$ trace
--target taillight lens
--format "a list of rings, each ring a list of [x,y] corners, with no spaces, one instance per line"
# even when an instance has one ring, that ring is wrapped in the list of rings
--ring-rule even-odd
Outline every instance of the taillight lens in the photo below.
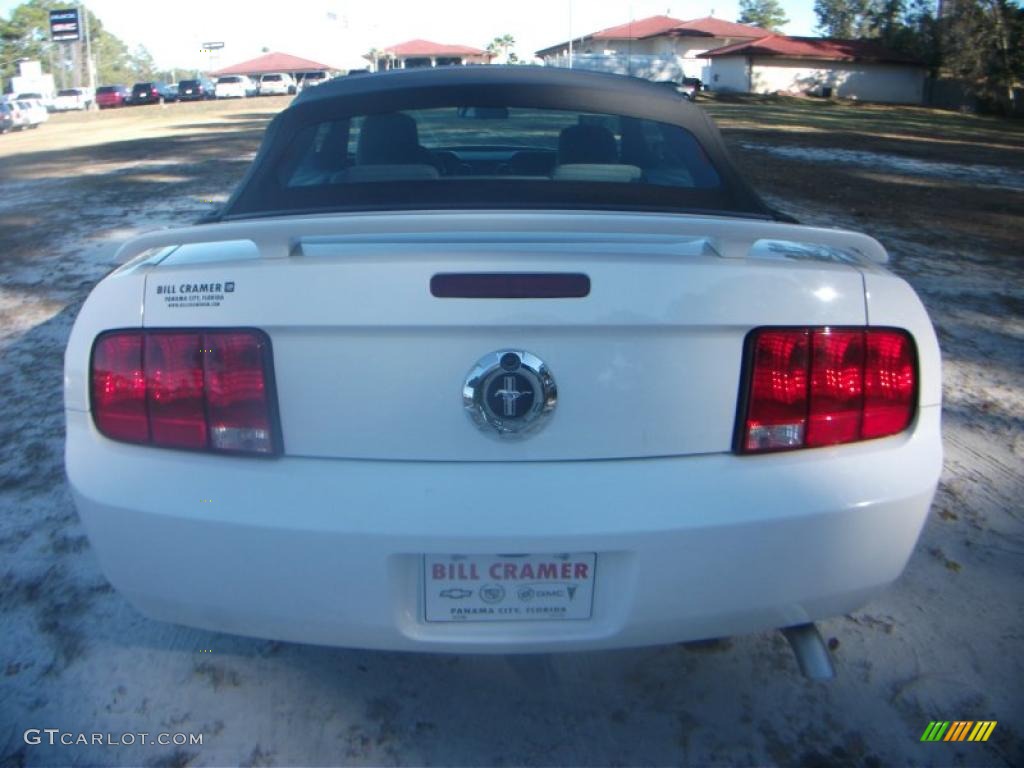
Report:
[[[209,434],[211,446],[219,450],[238,451],[261,451],[273,442],[262,348],[258,339],[247,333],[208,334],[204,353],[207,411],[209,418]]]
[[[147,333],[145,339],[144,362],[151,433],[154,444],[169,447],[203,449],[207,447],[207,426],[205,413],[204,376],[201,349],[202,335],[197,333]]]
[[[864,331],[823,329],[813,333],[813,344],[811,360],[809,410],[806,446],[811,447],[850,442],[860,439],[863,405],[864,351]]]
[[[914,343],[908,332],[891,329],[847,329],[823,328],[757,329],[748,338],[749,359],[746,386],[746,403],[738,445],[740,452],[751,453],[833,445],[892,435],[905,430],[912,422],[917,396],[917,364]]]
[[[864,383],[864,417],[862,434],[865,439],[898,433],[908,427],[912,419],[912,408],[916,401],[917,385],[916,351],[908,334],[896,331],[880,331],[867,334],[866,357]]]
[[[113,439],[135,442],[149,442],[149,427],[146,406],[146,382],[142,364],[143,340],[141,333],[109,334],[99,338],[93,350],[91,373],[92,405],[95,422],[100,431]]]
[[[279,452],[279,432],[275,417],[269,340],[262,332],[253,330],[211,331],[113,331],[100,336],[94,346],[91,375],[93,416],[99,432],[113,439],[164,447],[271,455]]]
[[[807,420],[807,395],[809,348],[809,331],[764,331],[757,336],[753,346],[753,369],[751,381],[745,445],[746,450],[799,447],[804,444]]]

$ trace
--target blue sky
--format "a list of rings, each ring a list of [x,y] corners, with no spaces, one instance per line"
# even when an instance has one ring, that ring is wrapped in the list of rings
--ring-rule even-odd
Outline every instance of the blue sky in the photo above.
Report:
[[[438,0],[291,0],[285,3],[226,0],[92,0],[86,4],[105,26],[131,45],[145,44],[161,67],[206,68],[212,64],[225,65],[259,55],[263,47],[319,60],[339,67],[364,66],[359,57],[372,47],[381,48],[413,38],[483,47],[496,36],[511,33],[516,39],[520,57],[569,37],[571,6],[573,36],[643,17],[664,13],[684,20],[710,15],[729,20],[737,20],[737,0],[697,0],[691,3],[668,0]],[[791,23],[782,31],[796,35],[814,35],[813,0],[781,0]],[[219,61],[210,62],[200,50],[201,42],[222,41],[226,44]],[[0,0],[0,12],[6,17],[18,0]]]

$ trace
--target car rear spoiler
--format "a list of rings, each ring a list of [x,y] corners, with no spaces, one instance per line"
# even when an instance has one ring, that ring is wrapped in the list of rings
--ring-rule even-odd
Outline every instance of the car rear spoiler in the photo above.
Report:
[[[221,222],[145,233],[130,240],[119,249],[116,259],[123,263],[151,250],[189,244],[241,241],[253,241],[263,259],[277,259],[301,256],[303,243],[313,240],[343,243],[413,241],[442,242],[454,236],[462,242],[474,237],[479,241],[560,241],[627,242],[652,237],[662,242],[702,240],[707,250],[727,259],[762,258],[803,259],[825,261],[888,263],[888,253],[876,239],[861,233],[756,219],[658,214],[600,214],[556,211],[548,212],[478,212],[396,213],[300,216]]]

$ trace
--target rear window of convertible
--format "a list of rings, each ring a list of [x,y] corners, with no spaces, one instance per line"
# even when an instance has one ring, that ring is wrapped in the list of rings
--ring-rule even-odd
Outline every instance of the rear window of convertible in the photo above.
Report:
[[[528,182],[556,185],[567,182],[715,190],[720,186],[719,176],[696,138],[683,127],[625,116],[542,109],[464,106],[363,115],[309,125],[294,137],[278,166],[276,180],[283,189],[354,186],[401,182],[442,187],[449,181]],[[509,184],[508,193],[514,199],[516,184]]]

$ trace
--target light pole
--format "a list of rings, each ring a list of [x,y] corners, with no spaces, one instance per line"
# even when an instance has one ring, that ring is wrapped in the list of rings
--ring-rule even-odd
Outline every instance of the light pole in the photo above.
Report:
[[[86,65],[89,91],[92,97],[89,103],[89,109],[98,108],[95,103],[95,72],[91,46],[88,12],[83,3],[79,3],[79,7],[80,13],[83,18],[83,22],[85,37]]]

